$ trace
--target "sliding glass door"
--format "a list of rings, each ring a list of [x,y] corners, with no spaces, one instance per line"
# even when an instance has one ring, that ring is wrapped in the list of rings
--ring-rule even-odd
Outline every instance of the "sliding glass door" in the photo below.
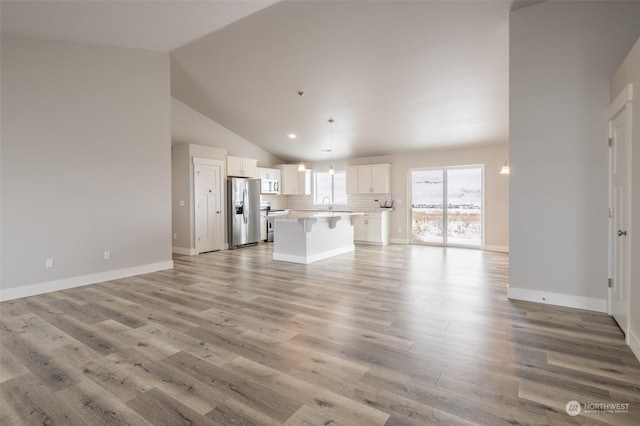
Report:
[[[452,245],[482,247],[483,237],[483,166],[466,166],[432,169],[414,170],[410,172],[412,209],[411,214],[412,234],[411,239],[412,243],[425,244]]]

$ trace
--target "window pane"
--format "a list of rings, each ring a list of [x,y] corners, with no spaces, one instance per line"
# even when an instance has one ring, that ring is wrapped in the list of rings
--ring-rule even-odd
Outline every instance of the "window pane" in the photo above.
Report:
[[[413,171],[411,180],[412,190],[412,236],[414,240],[425,242],[439,243],[443,243],[443,221],[444,217],[443,212],[444,187],[443,170],[425,170],[421,171]]]
[[[315,178],[315,197],[314,204],[323,204],[327,205],[331,204],[332,193],[332,184],[331,175],[327,172],[317,172],[314,174]]]
[[[447,169],[447,242],[450,244],[481,245],[482,239],[482,168],[466,168],[464,169]]]
[[[348,201],[346,189],[346,171],[336,171],[334,177],[334,204],[339,205],[347,205]]]
[[[332,186],[332,176],[327,172],[315,172],[315,181],[314,204],[327,206],[332,205],[347,205],[346,180],[346,171],[336,171],[333,177],[333,189]]]

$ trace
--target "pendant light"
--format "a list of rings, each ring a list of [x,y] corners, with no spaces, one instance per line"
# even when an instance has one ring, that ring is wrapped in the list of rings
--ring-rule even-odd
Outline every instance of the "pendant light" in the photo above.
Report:
[[[298,165],[298,169],[297,167],[298,172],[304,172],[306,169],[306,167],[302,159]]]
[[[500,174],[503,175],[509,175],[510,173],[510,169],[508,164],[508,160],[507,160],[500,170]]]
[[[329,121],[330,125],[330,159],[332,160],[333,150],[332,137],[332,129],[334,121],[331,117],[328,121]],[[334,175],[335,171],[332,165],[332,162],[331,160],[330,167],[328,171],[329,175]]]

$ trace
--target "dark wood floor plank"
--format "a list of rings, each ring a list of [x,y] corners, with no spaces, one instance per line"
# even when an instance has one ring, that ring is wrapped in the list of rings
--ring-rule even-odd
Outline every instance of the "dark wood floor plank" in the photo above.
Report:
[[[182,333],[177,332],[158,324],[141,327],[137,331],[147,335],[158,341],[192,354],[213,363],[221,365],[231,360],[237,356],[236,353],[224,349],[219,346],[210,344],[204,341]]]
[[[61,346],[72,343],[73,339],[68,336],[39,317],[34,314],[27,314],[7,320],[2,322],[3,332],[10,334],[29,334],[37,339],[45,345],[54,347]]]
[[[53,391],[63,389],[83,380],[82,374],[64,359],[54,357],[49,348],[34,337],[28,334],[17,334],[4,341],[2,350],[8,350],[17,359],[36,377]]]
[[[370,407],[365,404],[359,403],[350,398],[340,394],[338,389],[330,390],[323,388],[312,383],[278,371],[266,366],[242,357],[238,357],[226,365],[229,370],[244,377],[249,377],[263,386],[286,397],[299,401],[321,414],[329,421],[334,421],[338,423],[364,425],[381,425],[387,420],[388,414]]]
[[[202,416],[214,408],[216,401],[223,399],[224,395],[215,388],[176,368],[168,362],[159,362],[147,357],[142,351],[132,348],[108,356],[118,365],[129,371],[131,375],[139,377],[173,399],[188,407]]]
[[[146,426],[151,424],[134,411],[98,385],[89,379],[71,387],[58,392],[56,396],[63,400],[74,412],[86,422],[92,426],[125,425],[135,425]]]
[[[215,408],[205,415],[219,425],[236,425],[249,426],[253,425],[268,426],[277,426],[283,423],[266,416],[261,412],[254,409],[234,399],[230,398],[222,402],[217,402]]]
[[[114,336],[118,340],[120,344],[129,348],[136,348],[143,351],[147,357],[154,359],[162,359],[175,353],[180,351],[176,345],[172,346],[141,331],[141,327],[132,329],[119,322],[112,320],[108,320],[94,325],[99,331]]]
[[[79,416],[60,398],[52,392],[51,387],[30,374],[25,374],[0,384],[0,392],[4,403],[10,406],[14,416],[19,417],[11,420],[23,425],[47,425],[92,426]]]
[[[19,356],[13,355],[11,351],[7,350],[4,345],[6,340],[8,340],[13,337],[9,336],[0,340],[0,383],[30,372],[21,361]]]
[[[115,352],[118,348],[118,342],[109,335],[99,333],[92,324],[85,323],[63,313],[47,311],[45,312],[42,311],[37,314],[49,323],[67,335],[82,343],[101,354],[104,355]]]
[[[302,404],[294,399],[289,399],[280,394],[274,389],[270,389],[245,377],[231,372],[227,368],[222,368],[186,353],[182,352],[167,358],[168,363],[183,372],[199,378],[204,382],[223,393],[229,398],[236,400],[263,413],[270,418],[282,422],[286,421]]]
[[[55,301],[49,303],[49,305],[62,311],[79,321],[89,324],[94,324],[108,319],[108,316],[105,316],[100,313],[87,304],[78,304],[65,298]]]
[[[127,402],[127,405],[152,424],[157,425],[187,426],[210,425],[217,425],[210,419],[201,415],[155,388],[139,395]]]

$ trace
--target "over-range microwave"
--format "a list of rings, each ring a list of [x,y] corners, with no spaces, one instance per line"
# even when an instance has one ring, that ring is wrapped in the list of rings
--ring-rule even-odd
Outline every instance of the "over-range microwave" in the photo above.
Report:
[[[261,179],[261,193],[264,194],[278,194],[279,192],[279,182],[278,180],[268,179]]]

